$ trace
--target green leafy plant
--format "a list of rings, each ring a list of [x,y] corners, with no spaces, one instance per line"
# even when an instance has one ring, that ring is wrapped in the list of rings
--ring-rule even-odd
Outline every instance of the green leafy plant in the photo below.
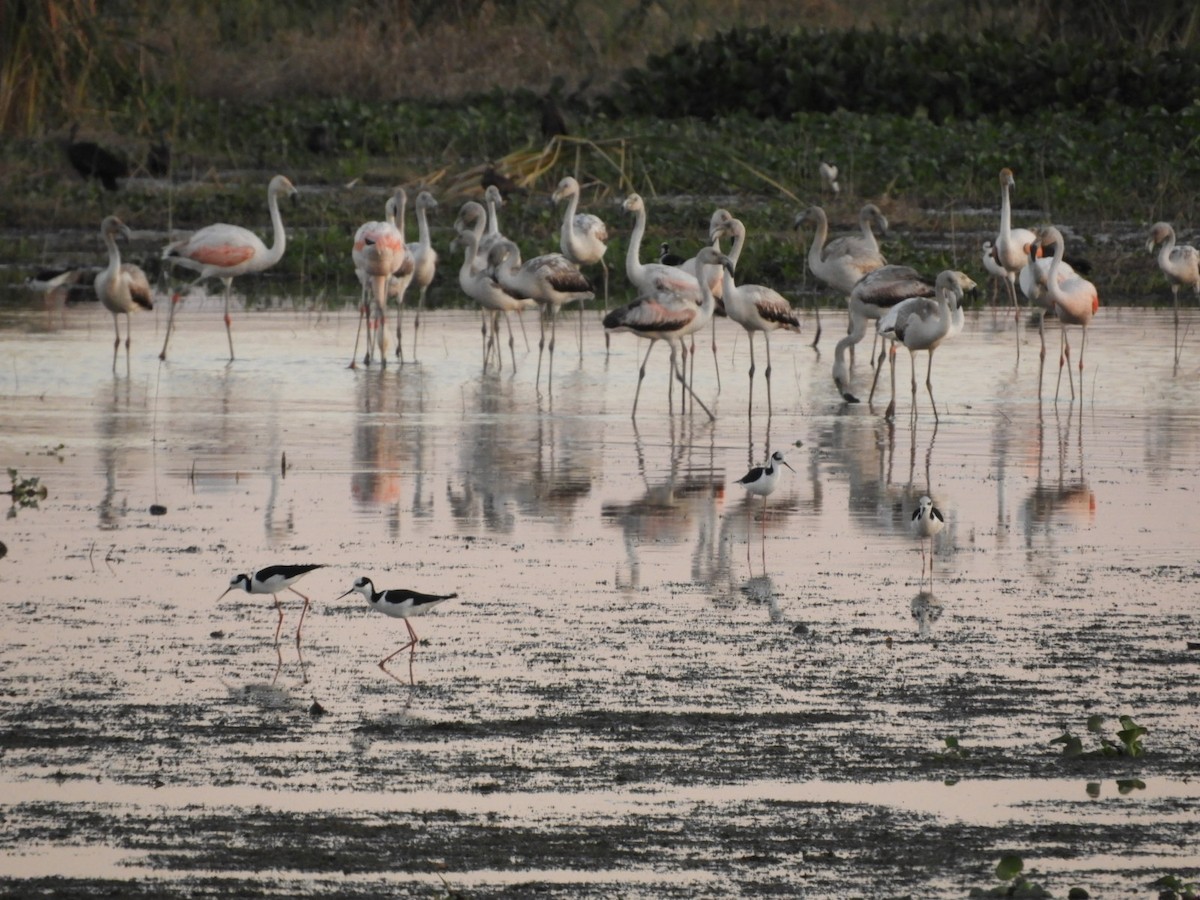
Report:
[[[1040,900],[1051,897],[1050,893],[1038,884],[1023,877],[1024,863],[1019,854],[1004,854],[995,867],[995,875],[1003,884],[988,889],[972,888],[969,893],[970,898],[997,898],[1001,897],[1022,898],[1026,900]]]
[[[40,501],[46,498],[48,492],[46,487],[40,484],[40,479],[36,477],[21,478],[17,469],[9,467],[8,472],[13,487],[6,493],[12,498],[12,505],[8,513],[8,517],[13,518],[19,508],[37,508]]]
[[[1102,734],[1106,718],[1102,715],[1093,715],[1088,718],[1086,726],[1088,732],[1097,736],[1099,746],[1091,749],[1086,749],[1082,738],[1065,729],[1063,734],[1049,742],[1063,745],[1062,755],[1069,758],[1141,757],[1145,752],[1142,739],[1147,733],[1147,728],[1138,725],[1130,715],[1123,715],[1118,718],[1120,729],[1115,736],[1115,741]]]
[[[1171,874],[1160,877],[1152,882],[1150,886],[1161,889],[1160,897],[1171,897],[1180,900],[1196,900],[1200,895],[1200,882],[1190,881],[1184,881],[1179,875]]]

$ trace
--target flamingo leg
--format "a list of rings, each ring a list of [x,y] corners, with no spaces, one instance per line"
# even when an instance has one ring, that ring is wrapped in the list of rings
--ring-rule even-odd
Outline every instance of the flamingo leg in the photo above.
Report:
[[[753,402],[753,393],[754,375],[756,371],[756,366],[754,352],[754,347],[753,332],[747,332],[750,352],[750,365],[748,373],[749,383],[748,417],[752,418]]]
[[[602,258],[600,261],[603,273],[603,289],[604,297],[603,314],[607,314],[608,310],[609,292],[609,272],[607,264]],[[608,356],[610,351],[610,343],[611,335],[609,331],[605,328],[605,342],[606,356]]]
[[[115,374],[119,347],[120,347],[120,340],[119,319],[117,313],[113,313],[113,318],[115,334],[113,359],[112,364],[112,369]],[[128,354],[128,342],[127,344],[127,356]]]
[[[1059,399],[1061,383],[1061,376],[1065,360],[1066,334],[1066,329],[1062,326],[1060,336],[1060,366],[1056,386],[1055,403]]]
[[[932,369],[932,361],[935,348],[930,348],[928,352],[927,374],[926,383],[927,390],[933,411],[935,423],[940,421],[937,408],[932,389],[931,373]]]
[[[773,413],[773,406],[771,386],[771,379],[772,369],[769,336],[769,332],[764,332],[764,341],[766,349],[767,364],[765,371],[765,375],[768,399],[768,421]]]
[[[413,327],[413,358],[415,363],[417,355],[417,344],[418,332],[420,325],[420,318],[427,289],[427,286],[423,286],[419,289],[418,304],[417,309],[415,313]]]
[[[356,339],[350,363],[348,367],[354,370],[357,366],[357,353],[362,330],[363,321],[367,314],[367,308],[365,303],[360,303],[359,310],[358,325],[356,331]]]
[[[888,350],[890,377],[891,397],[885,415],[885,419],[889,421],[893,419],[895,414],[896,394],[896,365],[895,360],[897,349],[895,342],[892,342]]]
[[[549,360],[547,382],[547,390],[551,390],[553,375],[553,367],[556,342],[556,335],[558,308],[550,304],[549,308],[551,323],[551,330],[549,344]],[[581,305],[580,318],[582,324],[582,307]]]
[[[165,361],[167,357],[167,347],[172,333],[174,320],[178,304],[181,302],[181,295],[177,292],[172,292],[171,303],[165,337],[164,338],[164,343],[159,356],[160,360]]]
[[[685,389],[690,395],[694,404],[697,402],[708,416],[710,421],[715,421],[715,416],[703,401],[699,398],[688,384],[683,376],[682,372],[676,370],[673,357],[672,366],[673,374],[679,379],[681,386],[681,394]]]
[[[513,372],[515,373],[515,343],[509,315],[505,311],[504,317],[508,331],[510,354]],[[518,311],[518,318],[524,334],[524,328],[523,319],[520,311]],[[528,350],[528,342],[526,336],[526,347]]]
[[[656,342],[651,339],[649,346],[640,366],[637,387],[635,391],[635,397],[632,410],[631,417],[636,419],[636,414],[640,392],[646,373],[646,367],[650,353],[654,348]]]
[[[717,393],[720,394],[722,388],[720,375],[718,353],[716,339],[716,317],[714,316],[711,323],[712,331],[712,339],[711,346],[714,362],[714,370],[716,375],[717,385]]]
[[[877,384],[884,360],[888,350],[887,346],[881,347],[877,360],[874,357],[874,349],[875,345],[873,341],[872,354],[872,363],[875,371],[870,392],[868,398],[868,406],[872,404],[874,394],[876,390]]]
[[[227,336],[230,353],[230,361],[234,361],[234,353],[231,329],[231,317],[230,313],[232,278],[224,278],[225,288],[225,305],[224,320],[227,331]]]
[[[545,314],[545,307],[539,315],[539,328],[540,328],[538,365],[535,377],[535,387],[540,385],[540,376],[542,365],[543,355],[546,343]]]

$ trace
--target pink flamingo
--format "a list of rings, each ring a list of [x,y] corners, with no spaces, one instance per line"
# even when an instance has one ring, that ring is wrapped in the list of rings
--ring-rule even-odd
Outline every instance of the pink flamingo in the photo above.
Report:
[[[130,312],[139,307],[148,310],[153,309],[152,292],[145,272],[139,266],[129,263],[122,264],[116,241],[117,234],[130,238],[130,229],[116,216],[107,216],[101,224],[101,234],[108,250],[108,266],[95,276],[94,289],[99,300],[113,315],[115,332],[113,366],[115,372],[118,352],[120,344],[119,314],[125,314],[127,323],[125,344],[128,370],[130,339]]]
[[[1080,325],[1082,334],[1078,366],[1080,373],[1082,391],[1087,328],[1100,305],[1096,285],[1081,276],[1060,280],[1057,271],[1061,266],[1065,243],[1061,233],[1055,226],[1045,226],[1036,241],[1043,250],[1052,245],[1054,249],[1053,259],[1049,272],[1045,292],[1062,326],[1059,376],[1056,388],[1056,403],[1058,398],[1063,366],[1067,366],[1073,401],[1075,397],[1073,377],[1069,367],[1070,351],[1066,330],[1067,325]]]
[[[1014,309],[1014,317],[1019,318],[1019,304],[1016,289],[1016,280],[1022,268],[1027,264],[1031,247],[1037,241],[1037,237],[1033,231],[1023,228],[1012,228],[1010,190],[1015,188],[1015,180],[1012,170],[1006,167],[1001,169],[999,176],[1001,191],[1001,217],[999,229],[993,248],[995,262],[1004,269],[1006,289]]]
[[[1155,247],[1159,246],[1157,261],[1160,268],[1168,280],[1172,289],[1174,305],[1174,321],[1176,332],[1175,355],[1175,364],[1179,362],[1182,346],[1178,336],[1179,317],[1178,296],[1180,287],[1191,287],[1200,298],[1200,252],[1192,245],[1177,245],[1175,231],[1168,222],[1159,222],[1152,226],[1146,250],[1153,252]]]
[[[261,272],[277,264],[285,253],[286,237],[277,201],[281,194],[293,195],[298,191],[284,175],[276,175],[268,185],[268,205],[273,228],[273,244],[268,249],[256,234],[239,226],[220,223],[204,227],[187,238],[168,244],[162,253],[165,260],[200,273],[194,283],[213,277],[221,278],[225,287],[225,320],[231,361],[234,357],[231,329],[230,307],[232,280],[239,275]],[[174,294],[160,360],[165,360],[179,294]]]
[[[415,360],[420,319],[427,291],[435,276],[438,259],[438,255],[432,244],[427,214],[438,206],[437,202],[430,192],[421,190],[416,199],[416,215],[418,226],[418,242],[407,244],[407,249],[412,259],[414,268],[412,280],[419,292],[418,303],[413,326],[413,352]],[[401,352],[398,345],[397,353]]]
[[[368,315],[368,344],[364,362],[369,365],[371,360],[372,331],[378,346],[381,365],[386,366],[387,341],[385,319],[390,278],[397,276],[407,285],[405,279],[411,275],[412,263],[406,253],[404,237],[394,220],[403,203],[403,191],[398,190],[385,207],[391,221],[371,221],[363,224],[356,232],[352,248],[352,258],[360,279],[371,284],[374,292]]]
[[[614,310],[605,316],[603,323],[606,329],[614,331],[629,331],[651,342],[639,370],[639,377],[631,416],[635,418],[638,401],[649,355],[657,341],[666,340],[671,348],[671,386],[677,377],[682,386],[704,410],[712,421],[715,417],[706,405],[695,395],[677,364],[680,345],[684,337],[701,329],[711,320],[715,307],[715,299],[704,277],[698,282],[665,279],[651,283],[651,290],[625,306]],[[704,247],[698,256],[702,265],[721,265],[732,270],[732,261],[713,247]],[[700,290],[701,300],[699,306],[694,302],[691,284]]]

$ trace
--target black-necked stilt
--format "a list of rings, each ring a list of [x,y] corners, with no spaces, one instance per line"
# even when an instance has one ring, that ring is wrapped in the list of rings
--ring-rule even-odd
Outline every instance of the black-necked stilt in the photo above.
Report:
[[[423,615],[444,601],[457,598],[457,592],[446,595],[427,594],[405,589],[396,589],[376,591],[371,580],[361,576],[339,599],[357,591],[368,601],[372,608],[389,616],[404,620],[411,640],[379,662],[379,668],[395,680],[402,681],[386,668],[386,663],[405,650],[410,650],[410,684],[415,684],[412,665],[418,638],[409,620],[412,616]]]
[[[929,562],[930,582],[932,586],[933,574],[933,539],[944,527],[945,523],[943,515],[934,504],[933,500],[927,494],[919,499],[917,508],[912,515],[912,526],[915,534],[920,542],[922,558],[922,581],[924,580],[925,564],[925,548],[924,541],[928,538],[930,548]]]
[[[288,589],[305,600],[296,633],[296,645],[299,654],[300,650],[302,624],[310,605],[309,598],[291,586],[306,574],[316,569],[323,568],[325,564],[306,564],[304,565],[279,565],[266,567],[251,574],[240,574],[233,577],[228,588],[217,599],[239,587],[251,594],[271,594],[278,614],[277,628],[274,641],[277,648],[284,615],[278,596],[279,592]],[[280,670],[277,666],[276,679]],[[280,655],[280,666],[283,659]]]
[[[756,494],[763,497],[763,532],[764,546],[763,553],[765,566],[765,534],[767,497],[773,492],[777,486],[780,473],[780,466],[786,466],[795,471],[785,459],[782,451],[775,451],[768,458],[764,466],[757,466],[752,468],[741,478],[735,482],[741,485],[751,494]],[[747,509],[749,522],[750,506],[748,502]],[[749,558],[749,542],[748,540],[747,551]]]

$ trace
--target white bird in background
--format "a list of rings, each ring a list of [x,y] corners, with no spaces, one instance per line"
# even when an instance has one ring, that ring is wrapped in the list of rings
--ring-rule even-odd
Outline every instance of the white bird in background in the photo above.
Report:
[[[601,219],[592,214],[578,212],[581,188],[577,180],[567,175],[560,182],[551,197],[557,203],[564,199],[568,200],[560,231],[560,248],[563,255],[580,267],[598,264],[602,267],[604,307],[606,313],[608,308],[608,266],[604,259],[609,237],[607,227]]]
[[[184,266],[200,273],[194,283],[212,277],[220,278],[225,286],[225,321],[230,351],[230,360],[234,358],[231,329],[230,307],[232,280],[239,275],[261,272],[277,264],[285,253],[286,237],[277,201],[281,194],[294,195],[298,191],[284,175],[276,175],[269,183],[267,194],[269,211],[273,229],[273,242],[269,250],[257,235],[243,227],[221,223],[205,227],[185,239],[167,244],[162,256],[167,262]],[[172,332],[174,316],[179,297],[177,293],[173,298],[160,359],[166,360],[167,346]]]
[[[1036,240],[1043,251],[1052,244],[1054,251],[1046,286],[1046,294],[1062,327],[1060,347],[1060,367],[1055,399],[1058,399],[1063,367],[1067,366],[1073,401],[1076,397],[1072,373],[1070,369],[1070,349],[1066,331],[1067,325],[1079,325],[1082,330],[1082,335],[1078,366],[1082,384],[1087,328],[1100,305],[1096,285],[1081,276],[1060,280],[1057,276],[1062,264],[1065,242],[1061,232],[1055,226],[1045,226]]]
[[[840,191],[840,186],[838,182],[838,166],[822,161],[818,167],[819,176],[824,189],[830,192],[836,197]]]
[[[922,559],[922,568],[921,577],[923,585],[925,576],[925,540],[929,541],[929,579],[932,590],[934,553],[933,542],[935,536],[943,530],[945,523],[943,515],[929,496],[923,496],[918,500],[918,505],[912,516],[912,528],[920,544]]]
[[[723,237],[732,237],[731,249],[727,255],[735,269],[745,244],[746,232],[744,224],[725,209],[719,208],[711,214],[708,235],[709,245],[720,251],[720,242]],[[713,355],[718,395],[721,389],[721,383],[716,338],[716,318],[726,316],[723,295],[723,271],[720,267],[709,266],[708,285],[716,301],[714,316],[712,322],[711,347]],[[680,263],[678,268],[698,279],[702,276],[703,267],[697,255]],[[689,351],[692,368],[688,384],[694,384],[694,366],[695,338],[693,337]],[[660,262],[667,264],[660,256]]]
[[[368,365],[371,361],[372,333],[378,346],[380,364],[387,366],[387,337],[385,325],[389,280],[395,276],[401,279],[405,290],[412,273],[412,261],[406,252],[404,236],[395,220],[406,201],[402,190],[398,190],[387,204],[387,211],[392,214],[393,221],[370,221],[360,226],[355,235],[352,247],[352,257],[356,271],[361,272],[360,276],[373,286],[372,300],[368,317],[368,340],[365,361]]]
[[[682,385],[701,406],[711,419],[715,418],[709,409],[692,391],[678,366],[678,353],[682,339],[706,325],[713,315],[715,300],[705,281],[698,284],[693,278],[691,282],[699,290],[702,298],[699,306],[694,302],[690,286],[683,280],[684,292],[673,291],[668,281],[665,287],[652,283],[652,289],[629,304],[611,311],[604,319],[604,328],[614,331],[629,331],[651,342],[640,366],[638,382],[631,416],[635,418],[642,383],[649,355],[657,341],[666,340],[671,348],[671,379],[678,378]],[[721,265],[732,269],[732,263],[728,257],[711,247],[701,249],[700,257],[703,265]]]
[[[119,314],[125,314],[127,323],[125,345],[128,371],[130,346],[130,312],[138,308],[153,310],[152,291],[145,272],[139,266],[129,263],[122,263],[116,241],[117,235],[123,235],[129,240],[131,236],[130,229],[115,216],[108,216],[102,222],[100,231],[108,251],[108,266],[96,275],[93,284],[96,295],[101,302],[113,315],[115,333],[113,361],[113,368],[115,372],[120,341]]]
[[[1007,279],[1007,272],[999,263],[995,255],[994,242],[990,240],[983,240],[981,250],[981,264],[989,276],[991,283],[991,291],[989,302],[994,304],[999,285]]]
[[[865,335],[867,320],[879,320],[889,310],[903,301],[916,297],[933,297],[935,293],[933,283],[909,266],[886,265],[868,273],[854,286],[849,295],[848,306],[850,318],[850,328],[846,336],[839,340],[835,348],[832,374],[835,387],[846,402],[857,403],[859,399],[849,390],[850,380],[845,358],[846,350],[860,342]],[[883,357],[883,353],[875,364],[875,373],[869,397],[869,403],[873,398]]]
[[[664,265],[658,262],[643,264],[640,260],[640,248],[646,229],[647,215],[643,198],[634,192],[626,198],[623,204],[625,210],[634,214],[635,223],[629,239],[626,261],[626,273],[629,280],[640,294],[648,294],[660,291],[668,291],[673,294],[690,299],[695,305],[701,302],[700,286],[696,278],[679,267]]]
[[[500,314],[504,316],[508,331],[512,367],[515,372],[515,344],[508,313],[535,307],[536,303],[531,299],[514,295],[503,287],[485,267],[481,268],[476,266],[479,236],[476,231],[467,227],[461,216],[456,224],[464,252],[464,259],[459,271],[459,282],[462,290],[479,304],[484,312],[484,361],[485,367],[492,350],[496,352],[498,368],[502,368],[502,353],[499,346],[498,326]],[[491,324],[490,336],[487,325],[490,317]]]
[[[815,230],[808,254],[808,266],[814,276],[831,288],[844,296],[849,296],[855,285],[867,274],[887,264],[877,249],[873,250],[863,243],[862,235],[852,235],[840,237],[828,242],[828,221],[824,210],[818,206],[812,206],[795,217],[794,227],[798,229],[810,221],[815,223]],[[813,341],[814,347],[820,335],[819,317],[817,331]]]
[[[548,378],[552,378],[556,333],[557,314],[564,304],[595,299],[588,280],[574,263],[559,253],[543,254],[522,263],[520,251],[516,244],[509,240],[502,240],[493,245],[488,257],[491,274],[507,292],[517,296],[530,298],[538,304],[540,313],[541,338],[539,344],[539,360],[535,384],[539,384],[543,352],[546,346],[546,319],[550,319],[551,331],[549,342],[550,361]]]
[[[921,296],[908,299],[891,308],[877,323],[877,331],[884,338],[904,345],[910,351],[912,415],[916,415],[915,351],[928,351],[926,386],[936,422],[940,420],[932,390],[931,373],[934,352],[944,340],[955,335],[962,326],[962,319],[954,316],[954,310],[961,306],[962,292],[976,288],[975,282],[963,273],[947,269],[938,275],[935,283],[936,299]],[[885,417],[891,420],[895,411],[894,345],[890,351],[892,395]]]
[[[1015,188],[1015,180],[1012,170],[1006,167],[999,172],[1001,199],[1000,226],[993,249],[995,262],[1004,269],[1006,289],[1014,309],[1014,315],[1019,318],[1019,303],[1016,290],[1016,280],[1022,268],[1026,265],[1031,247],[1036,241],[1036,236],[1033,231],[1023,228],[1012,228],[1012,221],[1010,191]]]
[[[1175,346],[1175,364],[1179,362],[1182,346],[1178,331],[1179,325],[1179,291],[1181,287],[1190,287],[1200,299],[1200,251],[1192,245],[1177,245],[1174,228],[1168,222],[1158,222],[1151,227],[1146,249],[1151,252],[1158,246],[1157,263],[1170,284],[1173,296],[1176,337]]]
[[[753,403],[753,380],[756,369],[754,353],[754,333],[762,332],[766,348],[767,365],[765,370],[768,398],[768,415],[772,408],[770,334],[773,330],[782,329],[799,333],[801,329],[800,321],[795,314],[786,298],[771,288],[762,285],[750,284],[736,285],[731,269],[722,269],[723,277],[722,296],[727,316],[746,330],[750,348],[750,364],[749,373],[750,387],[748,413],[752,413]]]
[[[438,207],[437,201],[429,191],[420,191],[415,204],[418,227],[418,241],[405,244],[413,262],[413,272],[412,281],[418,289],[418,304],[413,325],[413,353],[415,361],[420,320],[427,291],[435,276],[438,259],[438,254],[432,243],[428,218],[428,212]]]

